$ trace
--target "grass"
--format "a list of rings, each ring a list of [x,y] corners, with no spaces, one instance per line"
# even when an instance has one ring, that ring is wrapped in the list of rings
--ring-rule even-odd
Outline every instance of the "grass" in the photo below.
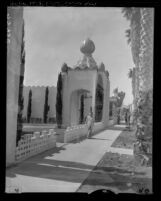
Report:
[[[90,174],[86,180],[83,183],[78,190],[78,192],[87,192],[89,193],[99,189],[107,189],[112,191],[116,193],[139,193],[137,194],[144,193],[142,194],[148,193],[152,193],[152,168],[150,167],[142,167],[134,160],[133,156],[122,154],[107,152],[103,157],[102,159]]]
[[[116,140],[114,142],[112,145],[112,147],[121,148],[133,149],[133,144],[136,140],[135,133],[135,129],[130,130],[132,131],[127,130],[123,130]]]
[[[78,190],[78,192],[86,192],[90,193],[97,190],[102,189],[107,189],[112,191],[116,193],[134,193],[141,194],[152,193],[152,169],[151,165],[144,167],[140,166],[140,162],[132,155],[121,154],[109,152],[106,152],[104,156],[82,184]],[[125,129],[122,132],[114,142],[111,147],[133,149],[133,144],[136,140],[135,135],[135,130],[133,129],[130,131]]]

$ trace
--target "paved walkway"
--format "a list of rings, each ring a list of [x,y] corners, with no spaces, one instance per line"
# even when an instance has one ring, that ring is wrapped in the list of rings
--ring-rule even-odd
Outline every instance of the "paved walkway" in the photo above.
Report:
[[[58,143],[57,148],[50,150],[36,156],[30,158],[17,165],[16,167],[8,168],[6,174],[6,192],[13,191],[13,188],[19,188],[20,192],[76,192],[76,191],[84,180],[88,177],[89,174],[94,168],[100,160],[106,151],[120,152],[120,149],[116,148],[111,148],[112,144],[122,131],[120,130],[108,130],[103,131],[89,139],[76,143],[68,143],[70,144]],[[132,153],[126,149],[125,150],[121,149],[123,153]]]

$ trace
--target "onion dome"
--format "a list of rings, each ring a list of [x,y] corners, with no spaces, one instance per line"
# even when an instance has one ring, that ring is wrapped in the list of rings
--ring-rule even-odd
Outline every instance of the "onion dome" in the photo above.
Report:
[[[64,63],[61,68],[62,73],[63,72],[67,72],[68,71],[68,67],[66,63]]]
[[[101,64],[99,66],[99,70],[101,71],[105,71],[105,66],[103,62],[101,62]]]
[[[80,48],[80,50],[83,54],[88,55],[92,54],[95,50],[95,46],[93,41],[88,38],[87,39],[83,41],[83,43]]]

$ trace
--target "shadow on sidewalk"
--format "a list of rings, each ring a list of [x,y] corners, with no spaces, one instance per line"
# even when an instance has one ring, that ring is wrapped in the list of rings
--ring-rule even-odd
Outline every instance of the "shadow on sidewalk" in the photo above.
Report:
[[[89,165],[87,164],[70,161],[61,161],[53,159],[52,161],[52,155],[53,157],[55,153],[58,153],[65,149],[64,147],[60,147],[45,152],[36,156],[33,157],[26,160],[21,163],[17,164],[17,166],[10,168],[7,169],[6,173],[6,177],[13,178],[17,177],[17,174],[26,176],[42,178],[58,180],[70,182],[74,182],[79,183],[85,180],[89,173],[95,166]],[[47,157],[51,157],[51,159],[46,159]]]

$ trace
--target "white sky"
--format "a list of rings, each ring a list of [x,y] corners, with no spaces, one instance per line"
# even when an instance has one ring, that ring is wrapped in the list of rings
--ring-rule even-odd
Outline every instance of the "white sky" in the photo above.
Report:
[[[128,69],[134,66],[132,59],[131,51],[130,47],[127,43],[127,39],[125,36],[125,30],[129,28],[129,23],[123,16],[121,12],[121,8],[111,8],[103,7],[101,8],[91,7],[24,7],[25,31],[25,43],[26,53],[25,74],[24,85],[43,85],[56,86],[58,74],[61,70],[62,63],[66,62],[68,66],[73,67],[82,56],[80,50],[80,46],[83,40],[89,37],[94,41],[96,49],[93,56],[97,64],[103,62],[110,75],[110,94],[112,94],[114,88],[118,87],[119,91],[123,91],[126,93],[124,103],[125,105],[132,102],[132,93],[131,80],[127,77]]]

